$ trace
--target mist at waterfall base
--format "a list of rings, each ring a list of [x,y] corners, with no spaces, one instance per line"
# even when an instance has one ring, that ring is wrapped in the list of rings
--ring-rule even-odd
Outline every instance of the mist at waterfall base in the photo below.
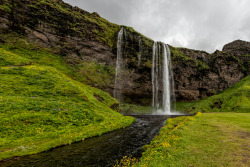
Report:
[[[154,42],[153,46],[152,61],[152,69],[151,73],[152,81],[152,111],[151,115],[185,115],[176,111],[175,102],[176,104],[175,95],[174,84],[174,80],[171,63],[171,53],[169,47],[165,43],[159,42]],[[126,30],[123,26],[118,34],[117,49],[116,71],[114,91],[113,94],[115,98],[119,101],[119,103],[123,102],[122,91],[124,87],[123,76],[124,71],[126,71],[126,61],[124,61],[125,56],[124,53],[124,46],[127,41],[127,34]],[[141,64],[141,58],[143,50],[143,43],[140,36],[138,38],[139,48],[138,53],[138,68]]]

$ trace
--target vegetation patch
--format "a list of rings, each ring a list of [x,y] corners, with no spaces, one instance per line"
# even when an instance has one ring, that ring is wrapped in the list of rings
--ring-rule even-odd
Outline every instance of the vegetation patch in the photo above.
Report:
[[[82,62],[81,64],[77,65],[78,72],[80,76],[84,76],[80,78],[79,78],[81,82],[85,83],[85,84],[100,88],[113,87],[114,84],[115,70],[113,67],[106,65],[99,64],[95,62]]]
[[[75,68],[70,65],[66,63],[66,61],[64,57],[57,54],[53,53],[53,51],[49,49],[43,48],[38,45],[31,43],[29,43],[25,36],[20,36],[20,35],[16,33],[12,33],[8,34],[2,36],[6,42],[4,45],[0,45],[1,51],[1,57],[6,56],[0,60],[5,61],[11,61],[16,62],[16,66],[32,64],[38,64],[53,67],[70,77],[76,79],[77,79],[77,72]],[[13,63],[11,64],[6,64],[0,63],[4,66],[13,65]],[[18,59],[20,63],[18,65],[16,61],[16,59]],[[9,54],[4,53],[4,52],[8,52]],[[27,63],[22,63],[25,61]]]
[[[0,125],[0,160],[16,156],[32,154],[48,150],[55,147],[83,140],[90,137],[100,135],[116,129],[128,126],[135,120],[130,117],[125,117],[109,107],[118,105],[118,102],[107,93],[95,88],[90,87],[72,79],[57,69],[68,70],[68,68],[58,66],[55,59],[51,66],[38,64],[42,61],[42,55],[46,56],[45,59],[53,55],[47,55],[43,52],[36,54],[27,54],[32,52],[25,52],[18,50],[13,53],[1,48],[0,53],[1,64],[0,69]],[[34,59],[27,59],[33,56]],[[38,55],[38,59],[34,56]]]
[[[170,48],[172,55],[172,60],[173,62],[177,62],[181,64],[185,64],[185,65],[198,68],[198,70],[208,70],[209,68],[208,64],[206,64],[206,63],[202,61],[185,55],[178,50],[178,48],[173,48],[175,47],[170,46]]]

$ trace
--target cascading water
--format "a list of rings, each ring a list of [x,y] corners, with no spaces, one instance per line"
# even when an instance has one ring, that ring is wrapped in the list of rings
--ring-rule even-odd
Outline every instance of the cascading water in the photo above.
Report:
[[[164,114],[171,115],[174,110],[175,112],[175,102],[174,83],[172,70],[171,63],[171,54],[169,48],[166,44],[157,42],[154,42],[153,48],[152,63],[152,104],[153,112],[156,114]]]
[[[143,51],[142,46],[142,41],[140,36],[139,39],[139,48],[138,61],[138,67],[140,67],[141,60],[141,56]]]
[[[115,83],[114,90],[114,96],[120,103],[122,100],[122,90],[124,86],[124,83],[122,79],[122,71],[124,70],[125,66],[125,65],[123,57],[123,45],[126,41],[126,30],[122,27],[118,34],[117,48],[117,52],[116,69]]]
[[[154,114],[158,114],[171,115],[175,110],[175,98],[174,85],[173,74],[171,68],[171,54],[169,48],[166,44],[158,42],[154,42],[153,46],[152,65],[152,69],[151,73],[152,77],[152,106]],[[124,79],[126,75],[126,54],[125,52],[127,44],[126,35],[126,29],[122,27],[118,34],[117,49],[116,71],[114,91],[114,96],[119,102],[123,102],[122,91],[124,88]],[[140,36],[139,39],[139,46],[138,63],[138,67],[140,67],[141,58],[142,50],[142,41]]]
[[[176,110],[176,100],[175,93],[174,78],[172,68],[171,57],[171,53],[169,48],[167,44],[166,46],[168,62],[169,66],[168,64],[169,70],[169,77],[170,93],[170,103],[171,101],[170,106],[172,107],[170,107],[172,111],[173,111],[176,113],[178,112],[175,112]]]
[[[152,79],[152,105],[153,111],[157,110],[159,105],[158,92],[158,74],[157,70],[158,68],[158,64],[156,58],[156,57],[160,56],[158,55],[158,51],[157,42],[154,42],[153,46],[153,50],[152,65],[152,75],[151,73]]]

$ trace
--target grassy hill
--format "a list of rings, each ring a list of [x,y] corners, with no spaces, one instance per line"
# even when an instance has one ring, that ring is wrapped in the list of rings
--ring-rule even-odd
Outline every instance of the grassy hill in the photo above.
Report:
[[[19,156],[41,152],[59,146],[82,140],[89,137],[99,135],[120,128],[128,126],[135,120],[130,117],[125,117],[116,111],[118,102],[107,93],[95,88],[90,87],[72,79],[73,75],[72,69],[63,63],[60,56],[49,53],[45,50],[34,50],[12,48],[13,52],[6,45],[0,48],[0,144],[0,160],[15,156]]]
[[[145,151],[138,164],[138,160],[126,157],[116,166],[136,166],[141,167],[145,166],[150,167],[163,167],[167,166],[171,167],[182,166],[194,166],[205,167],[216,166],[214,167],[223,166],[231,167],[240,166],[244,167],[250,165],[249,156],[250,155],[249,146],[250,136],[249,138],[250,128],[249,122],[250,116],[248,113],[198,113],[196,116],[171,118],[166,121],[166,125],[162,128],[158,136],[153,139],[149,145],[144,146]]]
[[[250,76],[248,76],[244,78],[239,82],[217,95],[212,96],[208,98],[191,103],[178,103],[177,106],[177,110],[189,113],[206,112],[242,112],[249,113],[250,111]]]

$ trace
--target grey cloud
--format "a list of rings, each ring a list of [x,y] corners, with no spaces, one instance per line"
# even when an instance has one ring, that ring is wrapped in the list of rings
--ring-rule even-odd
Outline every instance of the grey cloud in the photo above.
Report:
[[[178,47],[186,47],[199,50],[204,50],[208,52],[213,52],[217,49],[222,50],[223,45],[234,40],[239,39],[250,41],[250,11],[248,8],[250,5],[250,0],[125,0],[63,0],[66,2],[74,6],[78,6],[81,8],[90,12],[98,12],[103,17],[112,22],[133,27],[136,30],[154,40],[162,41]]]

